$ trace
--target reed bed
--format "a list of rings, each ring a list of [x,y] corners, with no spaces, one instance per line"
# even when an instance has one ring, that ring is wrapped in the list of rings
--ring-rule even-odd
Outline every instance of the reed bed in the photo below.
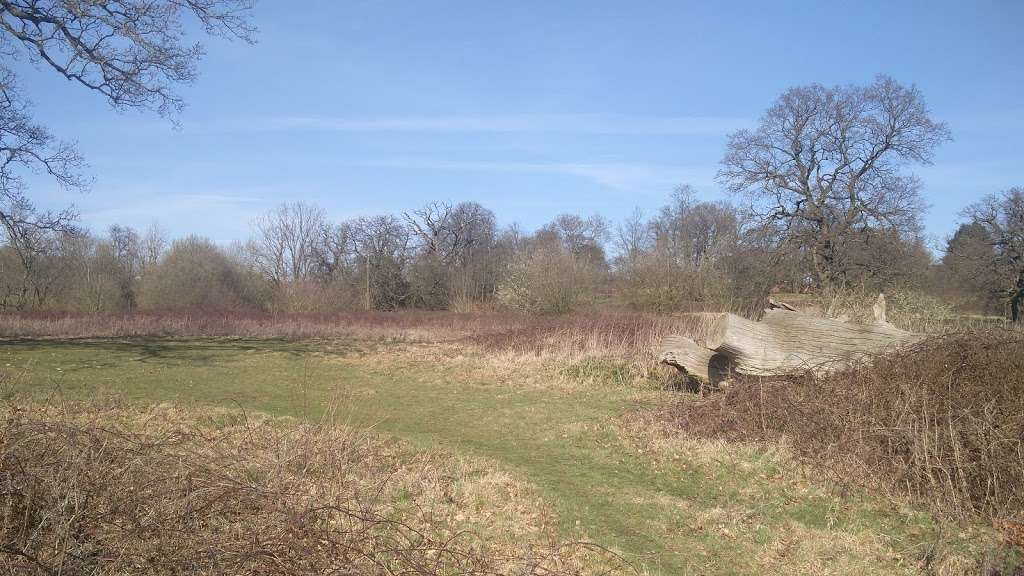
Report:
[[[507,312],[476,313],[402,311],[398,312],[355,312],[325,315],[283,315],[238,313],[90,315],[86,314],[34,313],[0,315],[0,338],[130,338],[139,337],[182,338],[325,339],[395,340],[408,342],[457,343],[485,351],[563,358],[585,356],[610,356],[637,362],[653,362],[656,348],[664,337],[673,333],[683,333],[700,340],[716,316],[710,313],[665,315],[621,312],[583,313],[560,316],[539,316]]]
[[[228,312],[101,314],[57,313],[24,313],[0,315],[0,337],[17,338],[101,338],[156,337],[188,338],[227,337],[263,339],[353,338],[443,341],[508,329],[529,321],[529,317],[512,313],[469,313],[414,311],[394,312],[353,312],[330,314],[283,314]]]

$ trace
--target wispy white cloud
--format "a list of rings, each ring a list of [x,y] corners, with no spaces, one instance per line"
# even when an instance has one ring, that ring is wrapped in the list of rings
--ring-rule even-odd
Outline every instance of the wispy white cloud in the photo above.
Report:
[[[559,164],[549,165],[551,170],[583,177],[601,185],[618,190],[631,191],[667,190],[680,184],[687,183],[702,188],[714,186],[714,170],[706,167],[687,167],[646,164],[614,163],[579,163],[577,164]]]
[[[349,161],[340,163],[349,166],[404,169],[555,174],[582,178],[600,186],[620,191],[637,192],[664,192],[679,184],[689,183],[700,188],[709,188],[714,186],[715,167],[695,166],[682,166],[621,162],[498,162],[476,161],[452,161],[429,159],[392,159],[385,160]]]
[[[210,233],[214,231],[217,241],[240,237],[249,227],[253,218],[267,208],[269,201],[259,197],[216,192],[204,193],[161,193],[157,190],[147,194],[121,194],[108,190],[100,197],[86,198],[88,205],[82,207],[81,220],[92,229],[101,231],[113,224],[130,224],[138,226],[157,221],[169,227],[174,237],[190,233]],[[130,202],[125,202],[124,198],[136,198]]]
[[[243,121],[239,120],[217,126],[207,125],[193,127],[197,129],[229,129],[268,131],[394,132],[418,132],[561,133],[574,134],[707,136],[721,135],[753,124],[749,119],[730,117],[695,116],[691,117],[647,117],[583,114],[524,114],[520,115],[462,115],[371,117],[365,118],[337,116],[283,116]]]

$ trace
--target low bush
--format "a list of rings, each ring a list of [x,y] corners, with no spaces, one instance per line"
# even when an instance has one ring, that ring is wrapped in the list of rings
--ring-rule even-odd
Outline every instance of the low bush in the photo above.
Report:
[[[550,246],[541,246],[513,260],[509,265],[504,280],[498,285],[496,296],[498,303],[510,309],[537,314],[564,314],[595,302],[607,271],[588,258],[568,252],[559,246]]]
[[[337,427],[260,419],[225,412],[185,413],[166,407],[139,410],[74,406],[67,410],[28,404],[7,405],[0,419],[0,564],[7,574],[199,574],[522,575],[625,574],[629,568],[615,555],[588,543],[530,543],[541,534],[515,533],[501,545],[462,530],[457,519],[474,513],[459,491],[464,475],[398,457],[379,442]],[[509,494],[494,493],[495,507],[509,500]]]

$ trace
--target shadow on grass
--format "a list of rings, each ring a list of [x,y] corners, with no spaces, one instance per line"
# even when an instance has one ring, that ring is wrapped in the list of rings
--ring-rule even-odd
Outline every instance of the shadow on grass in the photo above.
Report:
[[[0,340],[0,350],[20,354],[45,354],[74,352],[91,356],[88,365],[71,366],[64,369],[70,371],[101,367],[114,368],[129,361],[168,367],[179,366],[198,367],[219,365],[246,360],[249,353],[274,353],[297,357],[328,355],[336,356],[362,352],[361,348],[351,343],[335,341],[298,341],[283,339],[228,339],[178,340],[155,338],[113,339],[36,339],[24,338]]]

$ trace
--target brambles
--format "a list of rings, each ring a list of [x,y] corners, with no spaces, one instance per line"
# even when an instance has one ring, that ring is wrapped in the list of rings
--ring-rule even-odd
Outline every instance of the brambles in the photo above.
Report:
[[[165,406],[145,410],[79,405],[61,408],[28,404],[7,405],[0,424],[0,480],[5,488],[0,503],[0,564],[9,571],[30,574],[80,573],[301,574],[514,574],[551,575],[591,573],[624,574],[632,571],[620,558],[596,545],[581,542],[549,543],[532,524],[532,515],[501,514],[514,519],[497,526],[485,515],[475,526],[512,531],[486,539],[464,530],[466,515],[473,516],[471,499],[483,496],[501,503],[522,497],[498,477],[473,485],[472,476],[455,462],[406,461],[392,445],[327,424],[311,425],[220,411],[181,412]]]
[[[817,378],[811,375],[779,379],[743,379],[706,402],[680,404],[672,414],[681,427],[700,435],[752,440],[786,439],[808,460],[832,472],[841,483],[854,479],[885,487],[892,495],[917,499],[940,513],[957,517],[983,516],[991,518],[1015,517],[1024,512],[1024,398],[1024,337],[1015,332],[990,330],[933,338],[897,354],[877,358],[873,364]]]

